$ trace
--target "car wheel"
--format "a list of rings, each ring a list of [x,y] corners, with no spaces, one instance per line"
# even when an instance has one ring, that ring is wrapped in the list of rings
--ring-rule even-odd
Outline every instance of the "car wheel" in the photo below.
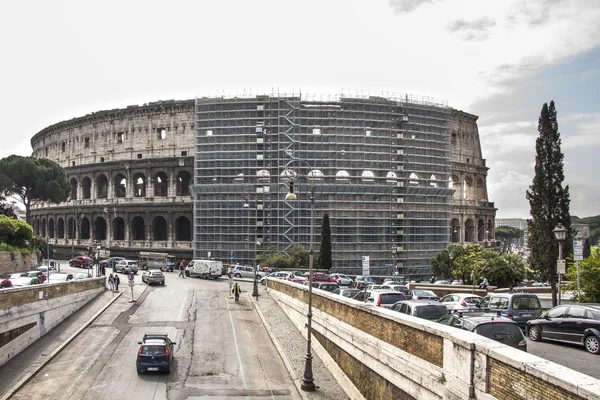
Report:
[[[597,336],[593,335],[588,335],[584,340],[586,350],[590,353],[595,354],[600,354],[600,340]]]
[[[236,274],[235,275],[236,278],[241,278],[241,274],[238,273]]]
[[[529,338],[533,341],[541,341],[541,332],[538,326],[532,326],[530,328],[529,326],[528,334]]]

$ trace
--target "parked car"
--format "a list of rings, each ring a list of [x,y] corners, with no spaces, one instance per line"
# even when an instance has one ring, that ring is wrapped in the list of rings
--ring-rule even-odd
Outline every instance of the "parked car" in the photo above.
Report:
[[[505,344],[520,350],[527,351],[527,342],[522,331],[516,322],[508,318],[500,316],[491,313],[475,316],[464,316],[457,314],[449,314],[440,318],[437,322],[479,334],[488,338]]]
[[[375,284],[375,282],[372,277],[368,276],[357,275],[354,281],[354,287],[358,289],[363,289],[366,285],[371,284]]]
[[[114,268],[117,262],[118,263],[120,261],[126,259],[123,257],[112,257],[105,260],[100,261],[99,264],[102,268],[103,267],[107,269],[110,268]]]
[[[171,341],[167,334],[163,333],[146,333],[141,342],[137,342],[140,346],[137,356],[136,365],[137,373],[140,374],[151,371],[164,371],[170,374],[174,355],[174,348],[175,342]]]
[[[473,294],[465,293],[452,293],[444,296],[438,301],[446,306],[447,310],[450,312],[470,310],[478,310],[477,305],[481,301],[481,297]]]
[[[69,261],[69,266],[74,267],[87,268],[91,268],[93,264],[93,262],[91,258],[86,256],[76,256]]]
[[[263,285],[266,285],[266,279],[267,277],[287,280],[291,278],[294,278],[294,274],[288,271],[281,271],[277,272],[273,272],[265,276],[260,279],[260,283]]]
[[[515,321],[523,330],[528,320],[540,318],[542,312],[541,305],[537,295],[529,293],[499,293],[488,295],[482,299],[477,306],[480,310],[487,311],[500,312],[504,316]]]
[[[14,279],[28,276],[26,272],[19,272],[17,273],[11,273],[9,277],[9,279]]]
[[[405,285],[405,280],[400,278],[394,277],[392,278],[385,278],[383,282],[381,283],[384,285]]]
[[[334,294],[337,294],[341,296],[349,298],[353,298],[359,291],[360,293],[360,289],[352,288],[344,288],[340,287],[335,289],[331,292]]]
[[[399,301],[392,305],[391,310],[421,318],[435,321],[446,314],[447,314],[447,310],[445,306],[436,301],[430,300],[402,300],[404,301]]]
[[[435,284],[438,285],[436,284],[451,285],[452,283],[452,281],[448,280],[437,280],[433,283]]]
[[[132,272],[137,275],[138,269],[138,262],[135,260],[130,260],[124,259],[117,262],[114,268],[115,273],[118,272],[125,274]]]
[[[404,294],[407,298],[407,299],[411,299],[412,297],[412,291],[405,286],[403,285],[390,285],[390,290],[392,290],[400,292]]]
[[[232,273],[235,278],[247,278],[254,279],[255,275],[255,270],[253,267],[249,266],[238,265],[234,265],[231,269]],[[264,271],[256,271],[256,275],[258,275],[258,279],[262,279],[266,275]]]
[[[332,278],[328,275],[324,273],[322,273],[316,272],[318,273],[313,273],[312,280],[313,284],[315,282],[319,282],[336,283],[337,285],[337,282]]]
[[[146,282],[148,285],[155,284],[160,284],[165,285],[165,277],[162,271],[154,269],[152,270],[143,271],[141,279],[142,279],[142,282]]]
[[[372,291],[369,296],[366,300],[366,303],[386,308],[391,308],[396,302],[407,299],[402,293],[395,291]]]
[[[48,278],[48,283],[53,283],[64,282],[69,281],[74,279],[74,275],[69,273],[51,273],[49,279]]]
[[[346,274],[338,273],[332,273],[334,274],[330,274],[330,276],[338,285],[343,286],[348,286],[350,287],[353,283],[352,279],[347,275]]]
[[[80,273],[76,273],[74,277],[75,280],[83,279],[87,279],[92,277],[92,275],[86,272],[78,272]]]
[[[369,297],[371,292],[370,291],[366,291],[364,287],[363,289],[357,289],[358,291],[354,296],[352,299],[362,302],[365,302],[368,297]]]
[[[11,282],[13,287],[17,287],[28,286],[34,285],[41,284],[40,280],[36,277],[17,277],[19,278],[10,279]]]
[[[414,300],[435,300],[435,301],[439,300],[439,296],[437,296],[434,292],[430,290],[418,289],[413,289],[410,294],[410,298]]]
[[[46,266],[41,266],[37,268],[37,270],[43,272],[47,277],[48,273],[48,268],[51,271],[57,271],[57,268],[54,266],[50,266],[49,268]]]
[[[548,340],[574,344],[582,346],[590,353],[595,354],[600,354],[600,305],[584,304],[578,304],[576,305],[559,305],[547,311],[538,318],[527,321],[526,326],[526,332],[530,339],[534,341]]]
[[[29,271],[26,276],[31,277],[37,277],[40,281],[42,283],[46,280],[46,276],[45,275],[42,271],[37,270],[35,271]]]
[[[0,279],[0,289],[5,288],[9,288],[13,287],[13,285],[10,279],[9,279],[4,278]]]
[[[312,284],[313,288],[316,288],[330,292],[332,292],[340,287],[337,283],[333,282],[313,282]]]

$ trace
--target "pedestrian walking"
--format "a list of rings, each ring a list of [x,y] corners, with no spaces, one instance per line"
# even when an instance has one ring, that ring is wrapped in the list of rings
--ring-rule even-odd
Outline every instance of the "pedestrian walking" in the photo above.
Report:
[[[119,291],[119,286],[120,280],[119,276],[115,274],[113,281],[114,283],[115,291]]]
[[[230,267],[227,273],[229,287],[231,292],[232,288],[234,281],[234,277],[233,272]]]
[[[187,270],[187,264],[185,260],[185,259],[181,261],[179,269],[180,270],[179,277],[185,278],[186,268]]]
[[[239,296],[241,292],[241,287],[240,287],[238,282],[235,282],[232,288],[232,293],[234,294],[235,302],[235,303],[239,303]]]
[[[111,291],[114,291],[114,278],[112,273],[111,273],[108,278],[108,284]]]

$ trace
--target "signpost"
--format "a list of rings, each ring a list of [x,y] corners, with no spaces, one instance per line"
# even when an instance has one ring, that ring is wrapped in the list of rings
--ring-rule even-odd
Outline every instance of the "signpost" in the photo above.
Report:
[[[362,274],[365,276],[369,276],[370,274],[369,256],[362,256]]]
[[[583,245],[584,241],[582,240],[575,240],[573,241],[574,247],[574,260],[576,261],[577,275],[577,281],[578,299],[578,303],[582,302],[581,301],[580,280],[580,272],[579,261],[583,261]]]

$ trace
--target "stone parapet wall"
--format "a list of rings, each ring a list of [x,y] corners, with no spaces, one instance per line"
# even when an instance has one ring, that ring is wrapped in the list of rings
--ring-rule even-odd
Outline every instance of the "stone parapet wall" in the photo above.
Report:
[[[105,277],[94,278],[49,284],[34,285],[29,287],[4,289],[0,291],[0,366],[19,353],[80,308],[105,290]]]
[[[35,260],[35,256],[33,254],[28,256],[23,257],[20,253],[14,255],[10,252],[0,252],[0,273],[8,274],[14,272],[22,272],[31,270],[31,260]]]
[[[315,354],[336,363],[337,378],[341,382],[351,382],[354,387],[345,386],[350,398],[358,398],[357,393],[366,398],[423,399],[465,399],[469,398],[488,399],[600,399],[600,381],[575,371],[475,334],[358,302],[313,288],[312,331]],[[308,286],[274,279],[268,279],[268,289],[300,331],[307,335]]]

